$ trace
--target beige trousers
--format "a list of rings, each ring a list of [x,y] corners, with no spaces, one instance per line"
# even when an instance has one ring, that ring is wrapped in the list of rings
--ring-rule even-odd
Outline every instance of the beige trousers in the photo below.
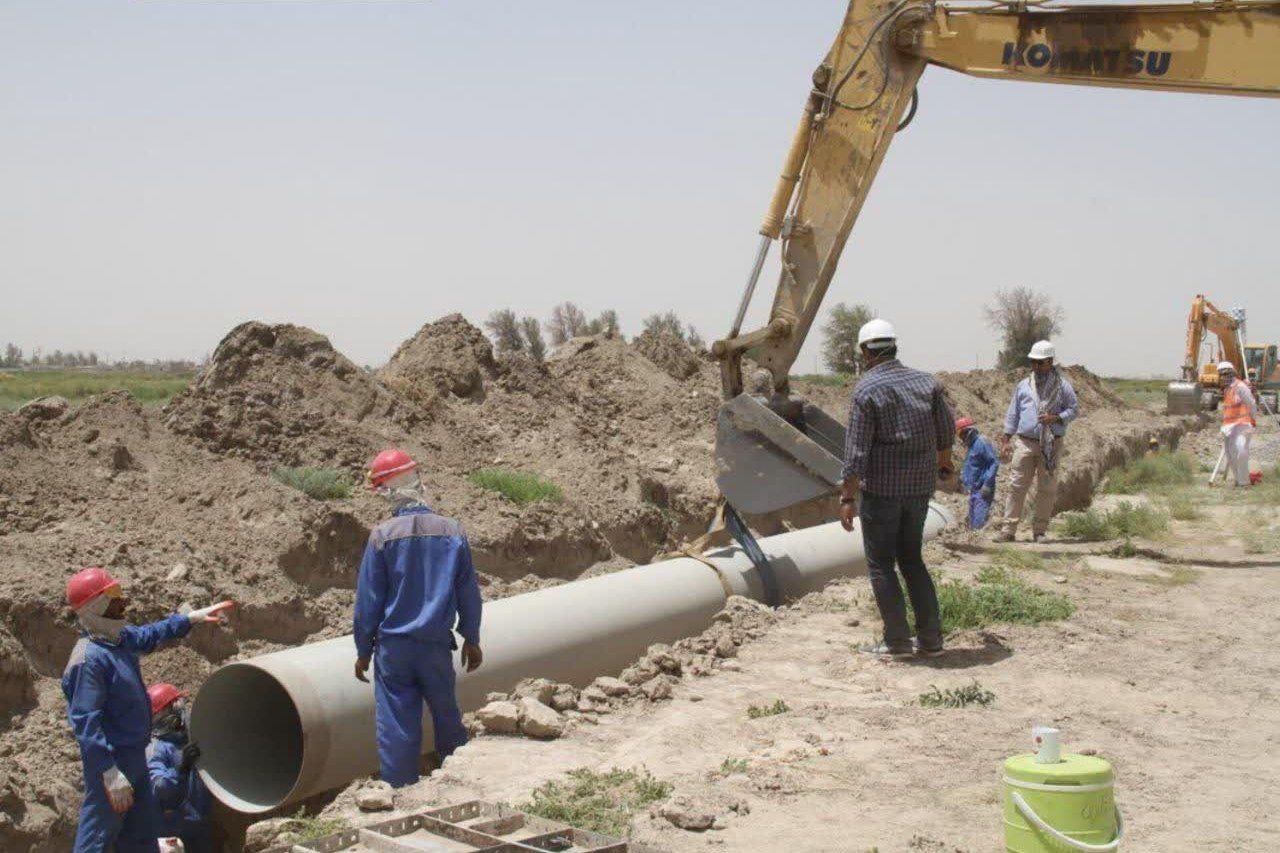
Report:
[[[1032,525],[1033,534],[1046,533],[1055,502],[1057,489],[1056,473],[1047,470],[1039,442],[1015,435],[1012,439],[1013,454],[1011,465],[1011,476],[1004,518],[1001,523],[1004,532],[1011,535],[1015,532],[1021,520],[1028,493],[1034,480],[1036,487]],[[1062,447],[1058,446],[1058,459],[1062,459]]]

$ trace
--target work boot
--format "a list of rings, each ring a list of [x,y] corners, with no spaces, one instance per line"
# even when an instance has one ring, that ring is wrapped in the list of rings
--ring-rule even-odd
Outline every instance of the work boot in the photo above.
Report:
[[[931,646],[922,645],[917,637],[914,641],[914,651],[917,656],[931,658],[938,657],[945,653],[945,649],[940,641],[936,646]]]
[[[1010,543],[1015,541],[1015,534],[1010,531],[1002,530],[993,535],[993,542],[998,543]]]
[[[890,646],[882,641],[872,645],[860,647],[859,651],[863,653],[873,655],[885,659],[895,659],[908,658],[913,656],[914,650],[911,645],[901,646]]]
[[[1032,542],[1036,544],[1044,544],[1047,540],[1047,532],[1036,532],[1038,533],[1033,533]]]

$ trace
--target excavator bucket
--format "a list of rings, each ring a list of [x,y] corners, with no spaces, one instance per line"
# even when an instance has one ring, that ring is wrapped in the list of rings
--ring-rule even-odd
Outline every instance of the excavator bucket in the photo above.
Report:
[[[1179,381],[1169,382],[1167,389],[1167,413],[1171,415],[1186,414],[1194,414],[1202,409],[1202,394],[1199,384],[1195,382]]]
[[[722,404],[717,419],[717,483],[726,500],[741,512],[756,514],[778,510],[836,492],[840,485],[845,428],[814,404],[789,399],[786,409],[771,405],[757,397],[744,393]],[[787,418],[778,413],[785,410]]]

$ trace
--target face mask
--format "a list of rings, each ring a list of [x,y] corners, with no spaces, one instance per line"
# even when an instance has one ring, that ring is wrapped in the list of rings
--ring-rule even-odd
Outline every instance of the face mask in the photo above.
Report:
[[[127,623],[123,618],[107,618],[104,614],[113,599],[106,595],[99,595],[88,603],[76,614],[78,622],[88,635],[93,638],[113,645],[118,643],[120,635]]]

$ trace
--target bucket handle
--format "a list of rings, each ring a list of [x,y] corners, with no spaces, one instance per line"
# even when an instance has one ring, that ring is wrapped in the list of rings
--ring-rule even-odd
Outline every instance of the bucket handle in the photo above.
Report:
[[[1043,832],[1071,849],[1093,853],[1110,853],[1117,850],[1123,837],[1124,825],[1118,806],[1115,810],[1117,828],[1115,837],[1111,842],[1104,844],[1091,844],[1073,839],[1049,825],[1030,807],[1018,791],[1010,791],[1011,799],[1022,816]]]

